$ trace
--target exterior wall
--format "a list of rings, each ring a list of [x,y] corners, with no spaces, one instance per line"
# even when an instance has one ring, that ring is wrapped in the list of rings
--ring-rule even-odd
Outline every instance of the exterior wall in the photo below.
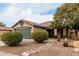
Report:
[[[22,25],[18,24],[14,27],[12,28],[22,27],[20,26]]]
[[[27,27],[31,27],[31,29],[32,27],[31,32],[33,32],[33,26],[25,23],[21,26]],[[15,28],[21,27],[20,23],[19,23],[13,28],[17,29]]]
[[[30,27],[31,27],[33,26],[25,23],[24,22],[23,26]]]
[[[31,27],[31,33],[36,30],[43,29],[39,27],[35,27],[29,24],[24,23],[22,26],[27,27]],[[16,28],[21,27],[20,23],[19,23],[13,28]]]
[[[24,22],[23,26],[29,27],[33,27],[32,26],[25,23]],[[20,23],[18,24],[13,28],[16,28],[21,27]]]

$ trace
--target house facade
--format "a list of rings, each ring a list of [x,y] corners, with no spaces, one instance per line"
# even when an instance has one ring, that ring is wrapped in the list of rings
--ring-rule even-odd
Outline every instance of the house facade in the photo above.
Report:
[[[49,38],[57,38],[57,32],[58,30],[51,27],[51,22],[53,21],[49,21],[41,23],[40,24],[29,21],[25,20],[21,19],[23,20],[20,20],[15,24],[11,27],[13,28],[7,27],[0,27],[0,36],[4,33],[12,31],[12,32],[15,31],[19,32],[23,35],[23,39],[31,39],[31,36],[32,32],[40,29],[46,30],[48,32]],[[66,35],[67,35],[68,31],[67,33],[66,29],[62,29],[61,32],[61,38]],[[69,35],[68,34],[68,36],[69,36]]]
[[[51,22],[52,21],[42,23],[40,24],[35,23],[30,21],[25,20],[21,20],[19,21],[14,25],[11,27],[15,29],[13,30],[16,31],[20,32],[23,36],[24,39],[28,39],[31,38],[31,33],[36,30],[42,29],[48,31],[49,35],[49,37],[54,37],[54,32],[57,32],[55,31],[57,30],[53,31],[55,30],[53,28],[50,28]]]
[[[47,31],[49,35],[49,38],[54,38],[55,37],[56,39],[57,35],[57,32],[58,30],[51,27],[50,26],[52,21],[45,22],[40,24],[29,21],[25,20],[21,20],[19,21],[11,27],[15,30],[14,31],[20,32],[23,36],[23,39],[30,39],[31,38],[31,34],[32,32],[37,30],[42,29]],[[66,35],[66,31],[67,30],[63,29],[61,31],[61,38]]]
[[[21,20],[19,21],[14,25],[11,27],[15,30],[14,31],[20,32],[23,36],[23,39],[27,39],[31,38],[31,33],[36,30],[41,29],[42,29],[46,28],[36,23],[29,21],[25,20]]]

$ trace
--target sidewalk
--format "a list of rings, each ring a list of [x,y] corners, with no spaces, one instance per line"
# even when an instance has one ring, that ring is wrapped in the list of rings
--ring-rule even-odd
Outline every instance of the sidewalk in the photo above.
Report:
[[[17,56],[19,55],[15,55],[13,54],[7,53],[0,51],[0,56]]]

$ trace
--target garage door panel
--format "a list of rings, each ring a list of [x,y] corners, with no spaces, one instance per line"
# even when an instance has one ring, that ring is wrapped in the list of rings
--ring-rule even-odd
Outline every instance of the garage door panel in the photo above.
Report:
[[[23,35],[23,39],[30,39],[31,37],[31,28],[21,28],[19,29],[20,28],[16,29],[16,31],[21,33]]]

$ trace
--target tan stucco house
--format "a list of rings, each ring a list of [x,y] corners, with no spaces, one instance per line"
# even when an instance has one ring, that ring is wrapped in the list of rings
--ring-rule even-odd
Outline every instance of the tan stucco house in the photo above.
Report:
[[[31,38],[31,33],[36,30],[40,29],[44,29],[44,30],[48,31],[49,35],[49,37],[53,37],[54,35],[54,29],[50,28],[51,22],[52,21],[45,22],[40,24],[29,21],[25,20],[21,20],[19,21],[11,27],[15,29],[13,30],[16,31],[20,32],[23,36],[24,39],[28,39]],[[56,31],[55,30],[55,32],[56,32]]]

